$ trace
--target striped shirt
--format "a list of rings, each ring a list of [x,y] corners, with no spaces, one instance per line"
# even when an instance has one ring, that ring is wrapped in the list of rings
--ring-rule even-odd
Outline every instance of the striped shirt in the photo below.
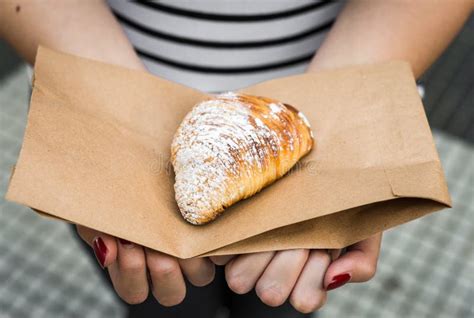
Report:
[[[237,89],[266,80],[304,72],[334,21],[342,6],[341,2],[298,0],[219,0],[204,0],[198,1],[188,0],[151,2],[145,1],[130,2],[121,0],[109,0],[109,5],[123,27],[128,37],[150,72],[167,79],[208,92],[217,92]]]

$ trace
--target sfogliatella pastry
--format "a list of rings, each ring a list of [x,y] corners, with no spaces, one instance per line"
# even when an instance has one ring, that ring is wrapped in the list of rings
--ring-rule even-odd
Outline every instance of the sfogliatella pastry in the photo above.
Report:
[[[175,195],[178,206],[185,220],[193,224],[204,224],[216,218],[227,207],[238,201],[253,195],[285,174],[297,161],[313,148],[313,135],[307,118],[294,107],[269,98],[232,93],[225,93],[199,103],[186,115],[175,134],[171,148],[171,160],[175,173]]]

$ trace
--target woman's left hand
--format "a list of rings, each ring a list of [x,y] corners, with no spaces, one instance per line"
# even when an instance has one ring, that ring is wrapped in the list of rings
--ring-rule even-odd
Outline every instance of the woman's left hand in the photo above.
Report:
[[[364,282],[369,280],[375,275],[382,235],[379,233],[367,239],[349,246],[344,254],[340,255],[340,250],[314,250],[302,249],[255,253],[232,256],[222,256],[210,257],[216,265],[226,265],[225,272],[227,282],[231,290],[238,294],[244,294],[255,288],[258,297],[266,304],[270,306],[280,306],[288,299],[294,308],[303,313],[309,313],[322,307],[326,301],[327,291],[341,286],[349,282]]]

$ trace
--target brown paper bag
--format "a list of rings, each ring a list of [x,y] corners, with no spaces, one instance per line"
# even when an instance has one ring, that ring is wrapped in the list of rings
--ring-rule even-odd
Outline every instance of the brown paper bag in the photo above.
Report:
[[[284,177],[254,196],[234,205],[215,221],[203,226],[194,226],[184,221],[178,211],[173,192],[174,175],[169,162],[170,144],[177,126],[194,104],[206,98],[206,94],[148,74],[40,48],[36,61],[33,91],[24,142],[7,193],[7,199],[26,205],[48,215],[92,228],[182,258],[204,255],[213,255],[299,248],[340,248],[397,225],[450,205],[450,199],[437,153],[409,65],[403,62],[393,62],[369,66],[359,66],[312,74],[307,74],[272,80],[241,90],[245,93],[270,97],[295,106],[306,114],[315,132],[316,148]]]

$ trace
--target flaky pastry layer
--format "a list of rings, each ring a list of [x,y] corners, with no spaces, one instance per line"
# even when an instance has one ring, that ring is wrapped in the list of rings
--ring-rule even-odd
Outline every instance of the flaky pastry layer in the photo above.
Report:
[[[175,197],[179,208],[185,220],[193,224],[204,224],[216,218],[227,207],[238,201],[253,195],[285,174],[306,154],[312,149],[314,143],[311,128],[305,116],[294,107],[269,98],[233,93],[225,93],[199,103],[187,114],[175,134],[171,148],[171,160],[175,173]]]

